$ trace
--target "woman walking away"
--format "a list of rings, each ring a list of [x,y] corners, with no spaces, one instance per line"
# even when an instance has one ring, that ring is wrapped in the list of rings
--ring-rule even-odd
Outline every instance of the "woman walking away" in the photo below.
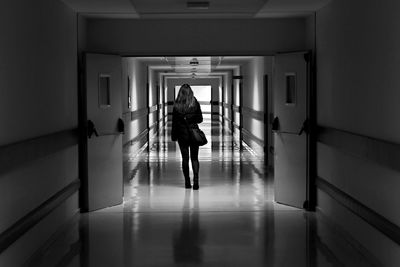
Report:
[[[187,84],[183,84],[180,89],[174,104],[173,111],[172,126],[171,137],[173,141],[178,141],[182,157],[182,168],[185,180],[185,188],[192,188],[189,173],[189,148],[190,150],[190,157],[192,165],[193,175],[193,190],[199,190],[199,162],[198,158],[199,146],[191,141],[191,137],[188,129],[191,125],[203,122],[203,118],[200,106],[197,100],[194,96],[191,87]]]

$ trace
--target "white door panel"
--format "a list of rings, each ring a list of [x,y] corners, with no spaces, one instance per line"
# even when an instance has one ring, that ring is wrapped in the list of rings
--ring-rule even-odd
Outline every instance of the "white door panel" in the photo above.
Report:
[[[275,133],[275,149],[277,152],[275,158],[275,198],[277,202],[296,207],[302,208],[306,197],[306,181],[307,170],[306,166],[307,162],[304,152],[307,140],[305,135],[298,136],[290,134],[281,134]]]
[[[306,62],[304,58],[304,54],[289,54],[285,55],[278,55],[275,62],[274,105],[275,105],[274,116],[279,117],[280,131],[283,132],[297,133],[299,132],[306,117],[307,106],[307,71]],[[295,83],[294,97],[292,100],[293,103],[287,103],[287,79],[293,79]]]
[[[93,210],[120,204],[122,201],[122,171],[121,158],[122,152],[120,148],[121,142],[121,136],[116,136],[111,135],[105,136],[91,138],[88,151],[89,181],[89,206]]]
[[[308,141],[307,130],[300,133],[304,123],[307,119],[308,81],[308,64],[306,60],[305,53],[293,53],[291,54],[280,54],[275,57],[275,63],[273,101],[274,107],[274,117],[279,119],[279,126],[274,133],[274,142],[275,190],[275,200],[280,203],[300,208],[303,208],[307,199],[308,151]]]
[[[98,135],[93,134],[87,139],[88,167],[87,199],[88,203],[88,211],[104,208],[122,203],[123,190],[122,157],[122,136],[118,131],[118,120],[122,115],[121,87],[122,83],[121,79],[122,71],[121,57],[112,55],[86,54],[86,104],[87,120],[93,122],[95,128]]]

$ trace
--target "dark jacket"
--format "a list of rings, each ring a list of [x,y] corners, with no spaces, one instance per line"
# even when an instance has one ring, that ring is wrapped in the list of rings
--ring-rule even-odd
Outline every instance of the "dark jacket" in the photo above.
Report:
[[[172,126],[171,137],[172,141],[177,141],[177,140],[181,142],[190,143],[190,138],[188,130],[187,125],[190,127],[202,122],[203,120],[202,112],[199,104],[196,99],[195,107],[190,108],[186,113],[182,113],[175,109],[174,107],[173,111]]]

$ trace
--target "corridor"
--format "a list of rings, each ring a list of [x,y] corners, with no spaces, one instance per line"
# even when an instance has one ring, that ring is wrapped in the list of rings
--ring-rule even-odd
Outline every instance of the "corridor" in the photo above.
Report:
[[[210,141],[206,146],[200,148],[200,191],[194,191],[184,187],[180,164],[180,153],[176,143],[171,142],[167,127],[154,141],[150,148],[125,154],[125,162],[124,203],[121,205],[78,215],[55,243],[48,245],[29,262],[26,266],[114,266],[298,266],[375,266],[372,258],[367,252],[358,250],[350,238],[332,227],[329,223],[318,215],[278,204],[273,201],[273,175],[266,171],[263,160],[259,158],[245,145],[241,151],[239,145],[229,130],[224,128],[217,122],[206,122],[200,125]]]
[[[0,76],[0,267],[35,266],[285,266],[400,266],[400,104],[400,34],[400,1],[386,1],[306,0],[193,1],[161,0],[23,0],[4,1],[1,9]],[[211,87],[211,94],[199,100],[209,120],[201,125],[211,142],[200,150],[200,191],[185,190],[178,148],[168,135],[177,86],[184,84]],[[309,210],[293,209],[278,202]]]

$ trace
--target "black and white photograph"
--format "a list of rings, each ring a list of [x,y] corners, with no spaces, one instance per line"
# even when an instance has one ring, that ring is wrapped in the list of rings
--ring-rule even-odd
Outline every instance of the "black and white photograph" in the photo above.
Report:
[[[400,1],[389,0],[35,0],[2,0],[0,7],[0,267],[351,267],[399,267],[400,260]]]

